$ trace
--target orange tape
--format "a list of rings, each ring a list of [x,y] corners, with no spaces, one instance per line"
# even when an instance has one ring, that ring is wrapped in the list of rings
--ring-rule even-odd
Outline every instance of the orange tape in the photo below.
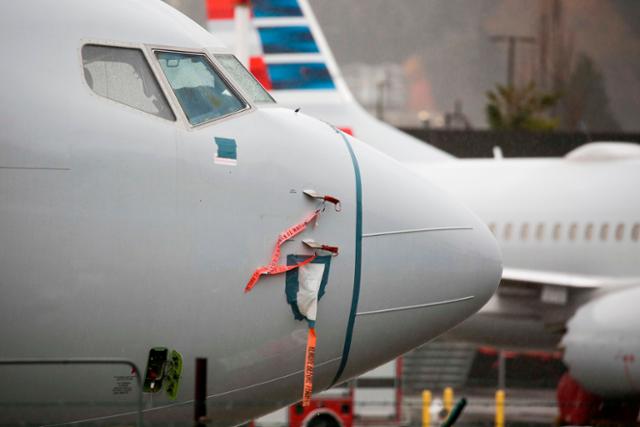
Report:
[[[278,264],[281,254],[281,247],[287,241],[304,231],[309,224],[317,219],[321,210],[317,210],[310,214],[301,222],[280,233],[273,251],[270,263],[255,270],[245,288],[245,293],[250,291],[258,282],[263,275],[273,275],[283,273],[300,267],[309,263],[315,259],[317,255],[311,255],[306,259],[294,265],[282,265]],[[310,403],[313,390],[313,381],[316,341],[316,334],[314,328],[310,328],[308,332],[307,343],[305,357],[304,380],[302,405],[307,407]],[[328,251],[334,248],[329,247]]]
[[[305,357],[304,380],[303,393],[302,406],[305,407],[309,405],[311,400],[313,389],[313,382],[314,366],[316,343],[316,334],[314,328],[310,328],[308,332],[306,351]]]
[[[310,214],[301,222],[293,226],[279,234],[271,259],[270,263],[255,270],[245,288],[245,293],[250,291],[258,282],[262,275],[272,275],[286,272],[307,264],[315,259],[316,255],[312,255],[305,260],[295,265],[278,265],[281,254],[281,246],[287,241],[304,231],[309,224],[317,219],[320,212],[321,211],[317,210]]]
[[[285,265],[265,266],[261,267],[254,272],[250,279],[245,288],[245,293],[250,291],[256,284],[259,280],[262,275],[269,275],[280,274],[300,267],[309,263],[315,259],[317,255],[312,255],[306,259],[296,264],[292,265]]]

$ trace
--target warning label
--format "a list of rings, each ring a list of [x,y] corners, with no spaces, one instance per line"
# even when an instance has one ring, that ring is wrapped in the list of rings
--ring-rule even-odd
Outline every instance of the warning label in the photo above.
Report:
[[[112,389],[112,395],[125,395],[129,394],[132,390],[132,383],[134,380],[134,376],[129,375],[127,376],[113,376],[115,385]]]

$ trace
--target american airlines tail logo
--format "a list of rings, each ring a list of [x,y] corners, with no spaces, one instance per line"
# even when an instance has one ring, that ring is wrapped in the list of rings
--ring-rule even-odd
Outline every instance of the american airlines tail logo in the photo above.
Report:
[[[249,38],[250,70],[268,90],[335,90],[336,86],[327,65],[327,59],[317,40],[317,31],[311,25],[298,0],[252,0],[250,3],[252,28]],[[238,0],[206,0],[209,30],[229,45],[234,45],[234,11]]]

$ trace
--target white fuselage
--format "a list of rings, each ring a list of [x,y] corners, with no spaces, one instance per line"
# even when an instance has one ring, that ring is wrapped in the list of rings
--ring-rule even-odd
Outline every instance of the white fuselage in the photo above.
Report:
[[[510,268],[587,275],[618,277],[640,276],[640,242],[636,230],[640,222],[640,200],[637,196],[637,184],[640,180],[640,160],[573,161],[566,159],[527,159],[479,160],[475,159],[421,165],[420,170],[426,177],[459,197],[490,226],[500,243],[505,265]]]
[[[597,160],[590,161],[562,158],[555,159],[462,160],[410,166],[432,181],[441,185],[459,197],[485,221],[497,237],[502,251],[506,270],[520,272],[516,282],[504,284],[499,291],[479,313],[449,333],[449,337],[502,347],[556,350],[566,329],[566,323],[581,305],[603,293],[637,283],[640,276],[640,200],[636,196],[636,184],[640,179],[640,162],[637,158]]]

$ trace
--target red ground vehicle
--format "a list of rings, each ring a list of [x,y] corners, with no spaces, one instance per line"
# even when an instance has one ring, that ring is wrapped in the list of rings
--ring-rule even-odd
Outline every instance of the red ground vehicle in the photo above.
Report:
[[[354,418],[353,392],[350,388],[347,393],[342,395],[328,396],[320,396],[312,400],[308,407],[303,407],[300,403],[289,407],[288,412],[289,427],[352,427]]]
[[[309,407],[304,407],[300,404],[293,405],[286,409],[274,413],[256,420],[256,426],[261,427],[274,427],[278,426],[301,427],[352,427],[355,419],[361,424],[365,423],[371,425],[382,424],[386,425],[399,423],[401,416],[401,404],[402,397],[400,384],[402,360],[397,359],[367,373],[345,386],[332,389],[314,396]]]

